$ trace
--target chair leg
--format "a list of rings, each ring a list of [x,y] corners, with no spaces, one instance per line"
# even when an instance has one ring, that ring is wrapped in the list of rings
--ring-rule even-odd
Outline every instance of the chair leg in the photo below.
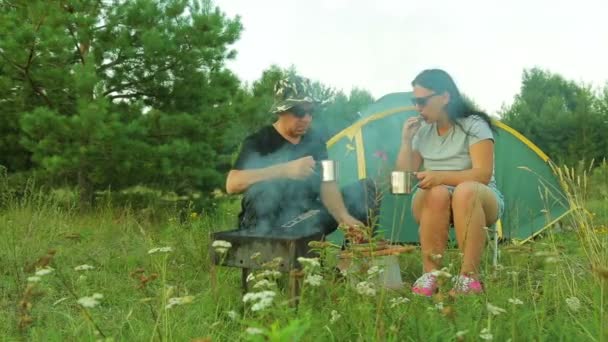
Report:
[[[498,231],[499,230],[495,229],[493,231],[493,258],[492,260],[494,268],[496,268],[498,264],[498,259],[499,255],[498,248]]]

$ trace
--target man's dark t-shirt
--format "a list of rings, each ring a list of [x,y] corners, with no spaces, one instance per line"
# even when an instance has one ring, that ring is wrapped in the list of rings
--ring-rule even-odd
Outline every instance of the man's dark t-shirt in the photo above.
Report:
[[[316,173],[304,180],[278,179],[257,183],[250,187],[245,193],[242,204],[242,210],[239,216],[239,227],[244,228],[249,228],[263,221],[264,224],[277,226],[306,211],[320,207],[320,190],[321,184],[319,168],[317,163]],[[237,170],[258,169],[284,163],[311,155],[316,162],[327,158],[327,150],[325,142],[318,134],[311,130],[306,133],[298,144],[293,144],[280,135],[273,125],[264,127],[244,140],[239,154],[233,168]]]

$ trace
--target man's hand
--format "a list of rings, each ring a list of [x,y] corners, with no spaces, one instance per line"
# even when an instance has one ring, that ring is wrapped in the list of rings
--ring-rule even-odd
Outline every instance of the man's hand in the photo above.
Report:
[[[424,189],[429,189],[436,186],[443,184],[442,180],[438,173],[433,171],[424,171],[422,172],[418,172],[417,171],[416,176],[419,180],[418,187]]]
[[[298,180],[302,180],[307,178],[314,173],[314,168],[316,163],[312,156],[308,156],[295,160],[291,161],[285,164],[285,174],[287,178]]]
[[[356,244],[361,243],[365,240],[365,234],[363,230],[365,226],[364,224],[349,214],[348,214],[339,220],[340,225],[344,227],[346,238],[352,242]]]
[[[360,229],[366,226],[361,222],[349,214],[347,214],[339,220],[339,224],[346,227],[351,228],[358,228]]]

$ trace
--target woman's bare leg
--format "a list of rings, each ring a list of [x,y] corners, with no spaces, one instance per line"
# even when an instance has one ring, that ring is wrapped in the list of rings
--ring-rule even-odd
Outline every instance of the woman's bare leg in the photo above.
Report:
[[[454,224],[459,248],[464,255],[463,262],[461,268],[461,274],[470,276],[476,278],[479,276],[479,267],[485,244],[486,233],[484,227],[491,225],[497,220],[498,212],[498,206],[496,197],[490,188],[480,183],[474,182],[465,182],[456,187],[452,196],[452,210],[454,218]]]
[[[448,237],[448,231],[450,223],[450,194],[445,186],[437,186],[427,190],[419,189],[414,199],[413,207],[414,217],[419,224],[419,233],[422,252],[423,268],[425,273],[438,269],[441,264],[441,260],[432,257],[438,255],[443,255],[446,248]]]

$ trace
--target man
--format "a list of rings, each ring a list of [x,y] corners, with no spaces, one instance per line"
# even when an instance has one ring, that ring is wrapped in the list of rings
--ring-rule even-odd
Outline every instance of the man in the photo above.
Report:
[[[374,191],[358,186],[345,190],[349,211],[336,182],[321,182],[320,173],[320,161],[328,158],[326,146],[322,138],[311,129],[316,103],[310,94],[310,81],[292,74],[275,85],[275,102],[270,112],[278,116],[274,124],[262,128],[245,139],[237,159],[227,178],[226,189],[229,194],[244,193],[241,212],[239,216],[239,227],[244,229],[253,228],[272,232],[297,217],[312,210],[317,214],[312,222],[326,234],[335,230],[339,223],[351,228],[365,226],[361,221],[367,221],[368,208],[367,204],[375,195]]]

